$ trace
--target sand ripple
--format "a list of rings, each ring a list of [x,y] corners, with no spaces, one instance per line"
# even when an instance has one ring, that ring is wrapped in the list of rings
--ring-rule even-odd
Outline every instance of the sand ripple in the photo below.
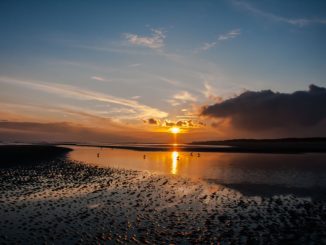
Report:
[[[238,192],[220,185],[208,184],[203,181],[152,173],[119,169],[103,169],[65,160],[58,160],[32,166],[0,169],[0,243],[9,244],[13,243],[34,244],[70,244],[74,243],[93,244],[128,244],[186,244],[190,243],[201,244],[269,244],[283,243],[288,244],[326,243],[326,204],[322,201],[314,201],[293,196],[276,196],[272,198],[246,197]]]

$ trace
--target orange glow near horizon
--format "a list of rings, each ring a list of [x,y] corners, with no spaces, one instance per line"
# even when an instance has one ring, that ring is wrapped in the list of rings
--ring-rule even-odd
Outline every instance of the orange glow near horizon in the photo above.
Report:
[[[176,144],[177,142],[177,134],[180,133],[180,128],[176,127],[173,127],[168,130],[173,134],[173,144]]]
[[[180,133],[180,128],[176,127],[171,127],[173,128],[170,128],[171,133],[176,134]]]

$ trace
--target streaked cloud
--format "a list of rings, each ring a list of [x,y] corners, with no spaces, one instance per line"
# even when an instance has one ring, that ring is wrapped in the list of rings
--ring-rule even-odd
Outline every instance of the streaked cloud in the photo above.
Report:
[[[141,98],[141,96],[137,96],[139,95],[131,97],[131,99],[136,100]]]
[[[155,77],[162,81],[172,85],[179,86],[181,85],[181,82],[174,79],[170,79],[162,76],[157,76]]]
[[[209,82],[205,81],[204,84],[204,90],[202,92],[205,97],[206,98],[210,100],[215,100],[213,101],[221,100],[221,97],[220,97],[216,95],[217,93],[216,89],[212,86],[211,85]]]
[[[211,98],[209,97],[213,96],[213,91],[212,91],[213,89],[211,85],[207,82],[204,82],[204,88],[203,93],[206,98]]]
[[[265,11],[262,10],[244,1],[240,1],[232,0],[231,2],[236,6],[237,6],[245,10],[254,14],[265,18],[273,21],[286,23],[292,25],[300,27],[302,27],[313,24],[322,24],[322,25],[326,24],[326,19],[324,18],[304,18],[306,17],[298,18],[293,18],[285,17],[272,13]]]
[[[174,106],[179,106],[181,103],[178,101],[174,99],[167,99],[166,102],[168,102],[170,105],[176,107]]]
[[[233,29],[235,30],[230,30],[229,32],[222,34],[219,35],[216,41],[204,43],[199,49],[200,50],[205,51],[210,49],[214,47],[219,43],[217,42],[225,41],[236,38],[238,36],[241,34],[241,30],[239,29]]]
[[[138,67],[142,65],[139,63],[133,63],[135,64],[130,64],[129,67]]]
[[[86,138],[88,143],[94,141],[99,142],[103,142],[107,143],[108,141],[115,142],[121,142],[134,140],[136,139],[129,134],[127,135],[120,132],[112,132],[101,130],[97,128],[91,127],[86,127],[72,123],[62,122],[41,123],[39,122],[26,122],[0,121],[0,141],[11,141],[16,140],[27,142],[38,142],[42,141],[55,142],[61,142],[65,141],[74,142],[85,142]]]
[[[114,104],[131,108],[135,110],[135,114],[130,116],[130,118],[134,118],[145,117],[153,116],[159,118],[167,117],[168,113],[152,107],[142,104],[137,101],[118,97],[102,93],[84,89],[70,85],[65,85],[61,84],[36,81],[21,80],[5,77],[0,77],[0,82],[19,85],[24,86],[28,88],[42,91],[62,96],[80,100],[90,100],[107,103]]]
[[[164,41],[166,37],[166,36],[162,30],[156,29],[152,29],[152,35],[150,36],[141,36],[137,34],[126,33],[125,36],[125,37],[129,43],[136,46],[140,46],[147,47],[153,49],[159,49],[163,47],[164,47]]]
[[[218,40],[221,41],[232,39],[236,37],[241,33],[240,29],[236,29],[232,30],[224,34],[219,35]]]
[[[187,91],[182,91],[178,93],[173,96],[173,99],[176,100],[184,102],[196,102],[197,100],[197,98],[193,95],[191,94]]]
[[[175,94],[174,94],[172,98],[166,100],[170,105],[174,107],[177,106],[181,105],[185,103],[191,102],[195,102],[197,101],[197,97],[193,95],[187,91],[181,91]]]
[[[37,118],[38,111],[39,112],[43,112],[45,111],[49,113],[59,113],[66,116],[69,114],[72,115],[77,116],[78,120],[80,120],[80,117],[99,120],[107,120],[111,118],[102,117],[98,112],[99,111],[89,110],[89,109],[70,106],[64,105],[58,105],[54,106],[46,105],[32,104],[26,103],[22,104],[15,102],[17,103],[0,102],[0,115],[2,115],[4,111],[12,111],[17,114],[19,114],[18,118],[22,119],[22,118],[26,119],[26,115],[22,114],[28,114],[28,118]],[[39,121],[41,118],[38,118]]]
[[[217,42],[215,40],[214,42],[206,43],[204,43],[200,49],[201,50],[205,51],[212,48],[216,46]]]
[[[109,80],[103,77],[99,76],[92,76],[91,79],[93,80],[105,82],[103,81],[109,81]]]

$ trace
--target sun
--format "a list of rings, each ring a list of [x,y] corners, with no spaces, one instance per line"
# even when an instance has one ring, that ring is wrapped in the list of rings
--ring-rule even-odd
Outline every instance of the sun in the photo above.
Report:
[[[180,133],[180,128],[176,127],[172,127],[170,130],[173,134],[177,134]]]

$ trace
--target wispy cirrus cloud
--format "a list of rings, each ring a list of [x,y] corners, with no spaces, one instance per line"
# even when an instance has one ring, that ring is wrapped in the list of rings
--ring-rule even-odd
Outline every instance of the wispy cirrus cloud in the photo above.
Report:
[[[135,113],[132,115],[130,115],[130,119],[134,118],[135,119],[141,117],[148,117],[153,116],[159,118],[163,118],[168,116],[168,113],[152,107],[142,104],[137,101],[118,97],[102,93],[84,89],[70,85],[59,84],[55,83],[51,83],[36,81],[22,80],[6,77],[0,77],[0,82],[5,83],[14,84],[26,87],[30,89],[38,90],[54,94],[65,97],[81,100],[88,100],[101,102],[118,105],[134,109]]]
[[[136,63],[128,65],[128,67],[132,67],[132,68],[141,66],[141,64],[139,63]]]
[[[200,51],[201,50],[205,51],[212,48],[216,46],[217,42],[218,41],[213,41],[215,42],[205,43],[200,47]]]
[[[138,95],[134,96],[132,96],[131,99],[136,100],[140,99],[142,97]]]
[[[147,47],[153,49],[160,49],[165,46],[164,41],[166,37],[166,36],[162,30],[156,29],[152,29],[152,35],[150,36],[141,36],[137,34],[126,33],[125,36],[126,40],[131,44],[136,46],[140,46]]]
[[[97,110],[93,110],[82,107],[60,104],[54,106],[42,104],[43,105],[37,104],[26,103],[22,104],[17,102],[12,103],[4,102],[0,102],[0,118],[5,118],[10,121],[27,121],[48,122],[53,120],[62,122],[62,118],[81,125],[92,125],[96,124],[98,128],[104,128],[108,130],[114,128],[114,130],[118,130],[121,128],[125,129],[125,125],[120,123],[116,123],[114,118],[112,118]],[[44,117],[44,113],[46,113],[47,117]],[[59,114],[59,117],[55,116]]]
[[[109,80],[103,77],[99,76],[92,76],[91,79],[97,81],[103,81],[101,82],[109,81]]]
[[[215,101],[220,99],[222,98],[216,95],[217,93],[216,89],[213,87],[211,85],[208,81],[204,81],[204,91],[203,89],[202,93],[205,97],[206,98],[210,100],[214,100]]]
[[[238,36],[241,34],[241,30],[239,29],[233,29],[226,33],[219,35],[216,41],[204,43],[200,48],[199,50],[204,51],[208,50],[214,47],[221,41],[225,41],[236,38]]]
[[[178,106],[185,103],[191,102],[195,102],[197,101],[197,97],[196,97],[187,91],[181,91],[175,94],[174,94],[172,98],[165,100],[172,106]]]
[[[233,30],[232,30],[224,34],[219,35],[218,40],[221,41],[232,39],[236,37],[241,34],[241,33],[240,29],[235,29]]]
[[[301,27],[307,26],[313,24],[326,24],[326,19],[324,18],[304,18],[306,17],[298,18],[291,18],[278,15],[275,14],[270,12],[264,11],[244,1],[242,1],[232,0],[231,2],[236,6],[241,8],[256,15],[260,16],[273,21],[286,23],[292,25],[296,26]]]
[[[173,96],[174,99],[184,101],[184,102],[189,101],[193,102],[197,101],[197,98],[193,95],[186,91],[182,91],[178,93]]]

